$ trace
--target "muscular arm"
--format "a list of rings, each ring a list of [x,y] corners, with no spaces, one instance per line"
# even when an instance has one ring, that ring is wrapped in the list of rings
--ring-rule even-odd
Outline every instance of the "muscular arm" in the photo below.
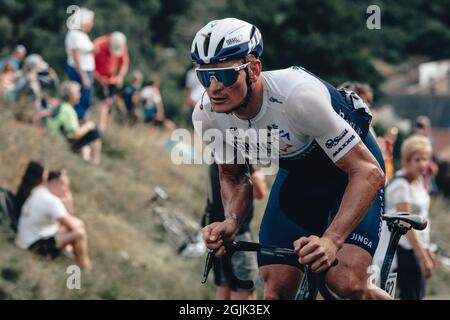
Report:
[[[336,165],[348,175],[348,183],[340,207],[336,216],[325,232],[323,236],[329,238],[340,248],[346,239],[362,219],[370,206],[377,193],[384,186],[384,174],[374,157],[367,149],[361,141],[356,146],[349,151],[346,155],[336,162]]]
[[[224,208],[226,221],[233,225],[237,231],[247,212],[251,202],[252,190],[252,182],[245,165],[231,164],[223,164],[219,166],[221,190],[221,195]]]

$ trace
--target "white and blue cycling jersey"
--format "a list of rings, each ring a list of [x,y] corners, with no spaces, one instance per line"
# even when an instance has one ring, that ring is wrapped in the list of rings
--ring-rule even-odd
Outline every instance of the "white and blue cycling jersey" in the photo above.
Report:
[[[260,230],[260,242],[285,247],[292,247],[292,243],[301,236],[313,234],[321,235],[337,212],[348,181],[345,173],[334,164],[344,156],[357,144],[362,141],[384,169],[383,159],[373,136],[368,132],[371,116],[367,107],[357,95],[351,92],[339,91],[327,83],[301,67],[292,67],[287,69],[263,72],[263,98],[261,110],[252,120],[239,119],[235,114],[214,113],[208,102],[196,106],[192,118],[196,131],[200,134],[211,128],[218,129],[225,137],[228,130],[236,132],[254,129],[277,129],[279,133],[278,151],[280,169],[273,185]],[[373,255],[378,242],[384,200],[382,189],[364,218],[346,241],[361,247]],[[242,144],[236,144],[236,140],[224,142],[225,154],[217,151],[215,155],[217,163],[227,163],[235,159],[229,156],[238,148],[242,154],[245,150]],[[259,256],[259,264],[286,263],[274,257],[270,258]],[[255,148],[262,147],[257,141]]]

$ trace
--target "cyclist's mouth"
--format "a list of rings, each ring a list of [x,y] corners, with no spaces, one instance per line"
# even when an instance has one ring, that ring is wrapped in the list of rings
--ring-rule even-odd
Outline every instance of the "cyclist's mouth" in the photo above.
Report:
[[[213,103],[217,105],[219,104],[223,104],[227,99],[228,98],[222,98],[217,97],[213,98],[210,98],[212,103]]]

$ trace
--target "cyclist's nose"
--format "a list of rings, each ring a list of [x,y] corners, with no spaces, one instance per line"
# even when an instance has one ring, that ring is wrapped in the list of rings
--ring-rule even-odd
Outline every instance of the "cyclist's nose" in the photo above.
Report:
[[[211,80],[211,83],[209,89],[213,91],[220,90],[222,90],[224,87],[223,83],[219,82],[213,75],[210,80]]]

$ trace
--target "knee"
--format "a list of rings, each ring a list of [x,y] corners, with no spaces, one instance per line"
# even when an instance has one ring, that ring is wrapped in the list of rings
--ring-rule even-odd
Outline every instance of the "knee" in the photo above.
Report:
[[[367,283],[352,273],[350,276],[345,278],[345,280],[341,278],[341,282],[334,284],[329,284],[330,289],[341,298],[349,299],[354,300],[358,300],[365,299],[367,288]]]
[[[87,238],[87,235],[85,230],[84,227],[77,227],[74,231],[76,240],[79,240]]]

